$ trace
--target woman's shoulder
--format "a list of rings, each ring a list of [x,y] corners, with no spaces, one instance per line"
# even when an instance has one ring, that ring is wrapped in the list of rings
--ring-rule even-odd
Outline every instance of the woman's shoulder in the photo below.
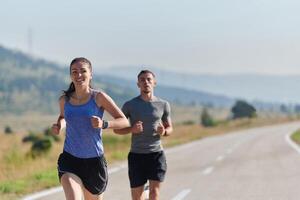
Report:
[[[92,89],[92,96],[96,99],[102,98],[106,96],[109,96],[102,90],[98,90]]]
[[[62,114],[64,109],[65,103],[67,100],[65,99],[67,99],[66,95],[62,94],[64,95],[61,95],[59,98],[59,102],[58,100],[60,107],[61,111],[61,115],[64,115]]]
[[[68,98],[65,94],[64,94],[62,94],[59,98],[59,102],[63,103],[62,102],[64,103]]]
[[[112,102],[112,98],[105,92],[102,90],[93,90],[93,96],[96,103],[99,107],[102,107],[104,105],[108,102]]]

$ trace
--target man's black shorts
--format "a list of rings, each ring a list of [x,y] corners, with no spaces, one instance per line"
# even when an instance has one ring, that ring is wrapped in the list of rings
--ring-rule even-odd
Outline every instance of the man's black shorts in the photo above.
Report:
[[[157,152],[146,154],[142,154],[134,153],[130,152],[128,155],[128,168],[130,184],[131,188],[133,188],[138,187],[144,185],[147,181],[148,180],[154,180],[162,182],[164,181],[165,176],[167,168],[166,159],[165,155],[163,151],[159,151],[161,152]]]
[[[84,186],[87,190],[93,194],[100,194],[104,192],[106,188],[108,180],[107,165],[106,161],[104,156],[100,157],[81,159],[83,158],[78,158],[64,151],[64,152],[60,154],[58,161],[58,171],[59,179],[61,179],[62,175],[67,172],[72,173],[78,176],[81,180]]]

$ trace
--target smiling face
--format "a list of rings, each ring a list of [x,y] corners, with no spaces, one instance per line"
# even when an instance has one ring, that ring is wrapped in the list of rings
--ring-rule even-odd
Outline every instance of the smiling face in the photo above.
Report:
[[[88,63],[82,62],[78,61],[80,62],[76,62],[71,65],[70,72],[71,79],[75,86],[76,87],[89,87],[91,79],[92,79],[91,68]]]
[[[138,83],[137,84],[140,89],[141,93],[147,94],[148,93],[152,93],[154,88],[156,85],[156,81],[152,73],[146,72],[148,73],[143,73],[139,75],[138,79]]]

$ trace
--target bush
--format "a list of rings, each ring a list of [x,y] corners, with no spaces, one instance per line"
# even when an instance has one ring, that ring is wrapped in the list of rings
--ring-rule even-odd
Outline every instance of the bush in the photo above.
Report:
[[[30,152],[27,154],[30,156],[33,158],[34,158],[41,155],[46,153],[50,150],[52,146],[52,142],[55,141],[55,142],[60,141],[60,138],[57,136],[52,134],[50,128],[46,128],[44,131],[44,134],[36,134],[32,132],[30,132],[28,136],[26,136],[21,140],[25,143],[26,142],[32,142],[32,144]]]
[[[41,137],[36,134],[32,132],[30,132],[28,136],[27,134],[27,136],[23,137],[22,141],[23,143],[30,142],[34,142],[40,139]]]
[[[182,124],[185,125],[194,125],[195,123],[195,121],[191,120],[185,120],[187,121],[183,121]]]
[[[51,130],[51,128],[47,128],[44,130],[44,134],[47,138],[48,137],[52,139],[56,142],[59,142],[60,140],[60,138],[56,135],[53,134]]]
[[[10,126],[6,126],[4,130],[4,133],[7,134],[12,134],[13,132],[11,127]]]
[[[215,126],[216,123],[215,122],[210,114],[209,114],[207,109],[205,108],[203,108],[201,115],[201,124],[205,127],[210,127]]]
[[[34,158],[43,154],[47,153],[51,149],[52,145],[51,139],[49,138],[41,138],[43,139],[39,139],[33,142],[33,144],[31,148],[31,154],[33,158]]]
[[[233,119],[242,118],[249,117],[247,118],[252,118],[257,116],[256,113],[256,109],[251,105],[246,102],[247,101],[238,100],[232,108],[231,110],[233,114]]]

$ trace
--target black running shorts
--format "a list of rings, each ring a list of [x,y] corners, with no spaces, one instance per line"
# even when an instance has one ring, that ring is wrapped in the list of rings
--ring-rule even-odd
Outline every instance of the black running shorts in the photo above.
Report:
[[[64,151],[64,152],[60,154],[58,161],[58,171],[59,179],[61,179],[62,175],[67,172],[72,173],[78,176],[81,180],[84,186],[89,192],[93,194],[98,195],[104,192],[106,188],[108,180],[107,165],[106,161],[104,156],[100,157],[81,159],[83,158],[78,158]]]
[[[164,181],[165,176],[167,168],[166,159],[165,155],[163,151],[159,151],[161,152],[157,152],[146,154],[142,154],[134,153],[130,152],[128,155],[128,170],[131,189],[132,188],[138,187],[144,185],[147,181],[148,180],[154,180],[162,182]]]

